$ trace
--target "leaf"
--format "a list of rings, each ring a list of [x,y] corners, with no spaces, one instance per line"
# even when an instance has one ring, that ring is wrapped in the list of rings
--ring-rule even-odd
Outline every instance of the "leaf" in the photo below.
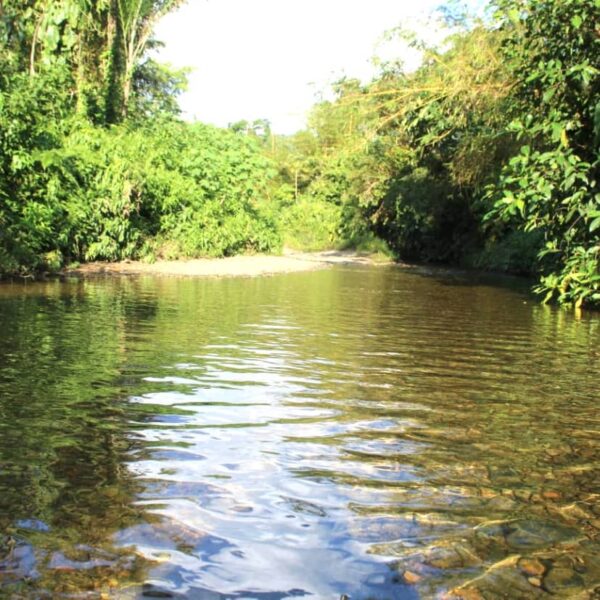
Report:
[[[572,174],[566,178],[563,187],[565,191],[567,191],[572,187],[574,183],[576,178],[575,174]]]
[[[520,13],[518,9],[514,8],[513,8],[509,10],[508,15],[513,24],[516,25],[519,23],[520,19]]]
[[[543,95],[543,101],[546,103],[550,102],[554,95],[556,90],[554,87],[552,87],[545,91]]]
[[[572,25],[575,29],[579,29],[581,26],[583,21],[580,15],[574,15],[571,20]]]
[[[554,294],[554,290],[552,289],[548,291],[542,302],[545,304],[547,304],[552,298]]]
[[[552,138],[554,141],[558,141],[562,135],[563,127],[561,123],[556,123],[556,122],[551,124]]]
[[[591,233],[595,231],[599,228],[600,228],[600,217],[596,217],[591,223],[589,227],[589,232]]]

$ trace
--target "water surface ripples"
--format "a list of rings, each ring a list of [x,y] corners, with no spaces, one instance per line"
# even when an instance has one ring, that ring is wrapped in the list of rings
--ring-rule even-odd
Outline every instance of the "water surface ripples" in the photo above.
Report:
[[[34,570],[27,589],[137,597],[159,594],[193,598],[353,598],[533,598],[596,593],[600,584],[600,488],[597,476],[600,428],[596,401],[600,368],[600,320],[594,315],[579,316],[536,305],[521,287],[453,274],[429,274],[382,267],[352,268],[247,280],[118,279],[42,286],[34,293],[0,293],[0,318],[12,320],[2,350],[2,404],[14,413],[2,426],[1,485],[22,493],[35,477],[21,473],[39,462],[38,501],[27,503],[13,495],[1,506],[5,528],[35,567],[5,557],[0,576],[23,593],[19,575]],[[39,427],[31,443],[28,463],[11,453],[12,428]],[[47,532],[19,526],[19,518],[47,526]],[[22,371],[28,360],[39,385]]]

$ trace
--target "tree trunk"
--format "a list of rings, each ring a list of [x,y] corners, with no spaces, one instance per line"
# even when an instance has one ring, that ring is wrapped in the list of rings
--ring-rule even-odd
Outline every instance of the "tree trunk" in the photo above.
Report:
[[[44,16],[43,11],[42,13],[37,21],[32,38],[30,54],[29,61],[29,72],[30,76],[34,76],[36,71],[35,70],[36,53],[37,45],[39,34]]]
[[[105,85],[104,97],[105,109],[105,119],[107,124],[113,124],[119,122],[122,117],[122,79],[123,71],[122,64],[121,39],[123,34],[119,22],[117,10],[115,1],[113,2],[107,19],[106,42],[106,54]]]

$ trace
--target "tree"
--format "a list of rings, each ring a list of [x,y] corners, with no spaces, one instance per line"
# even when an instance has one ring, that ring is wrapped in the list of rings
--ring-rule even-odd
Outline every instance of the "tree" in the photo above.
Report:
[[[109,121],[118,121],[126,116],[129,108],[135,70],[144,54],[156,23],[166,14],[180,6],[186,0],[111,0],[109,26],[114,32],[109,35],[110,41],[109,45],[112,63],[111,77],[109,84]]]
[[[490,217],[513,222],[526,229],[542,231],[546,242],[541,256],[545,264],[545,274],[538,289],[546,294],[546,299],[557,298],[561,302],[579,305],[600,303],[600,84],[598,61],[600,42],[598,31],[600,13],[598,0],[501,0],[497,3],[499,24],[505,33],[502,55],[516,81],[508,105],[510,121],[506,128],[519,142],[517,151],[504,167],[498,181],[489,187],[488,197],[496,202]]]

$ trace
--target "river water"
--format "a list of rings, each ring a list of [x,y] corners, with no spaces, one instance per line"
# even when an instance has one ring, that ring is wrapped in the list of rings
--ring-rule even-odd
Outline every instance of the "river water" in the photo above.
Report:
[[[567,312],[537,304],[522,283],[437,271],[339,266],[328,270],[249,279],[116,278],[0,285],[0,598],[132,598],[155,597],[274,600],[301,597],[338,600],[344,594],[353,600],[435,598],[596,598],[600,591],[600,414],[600,315]]]

